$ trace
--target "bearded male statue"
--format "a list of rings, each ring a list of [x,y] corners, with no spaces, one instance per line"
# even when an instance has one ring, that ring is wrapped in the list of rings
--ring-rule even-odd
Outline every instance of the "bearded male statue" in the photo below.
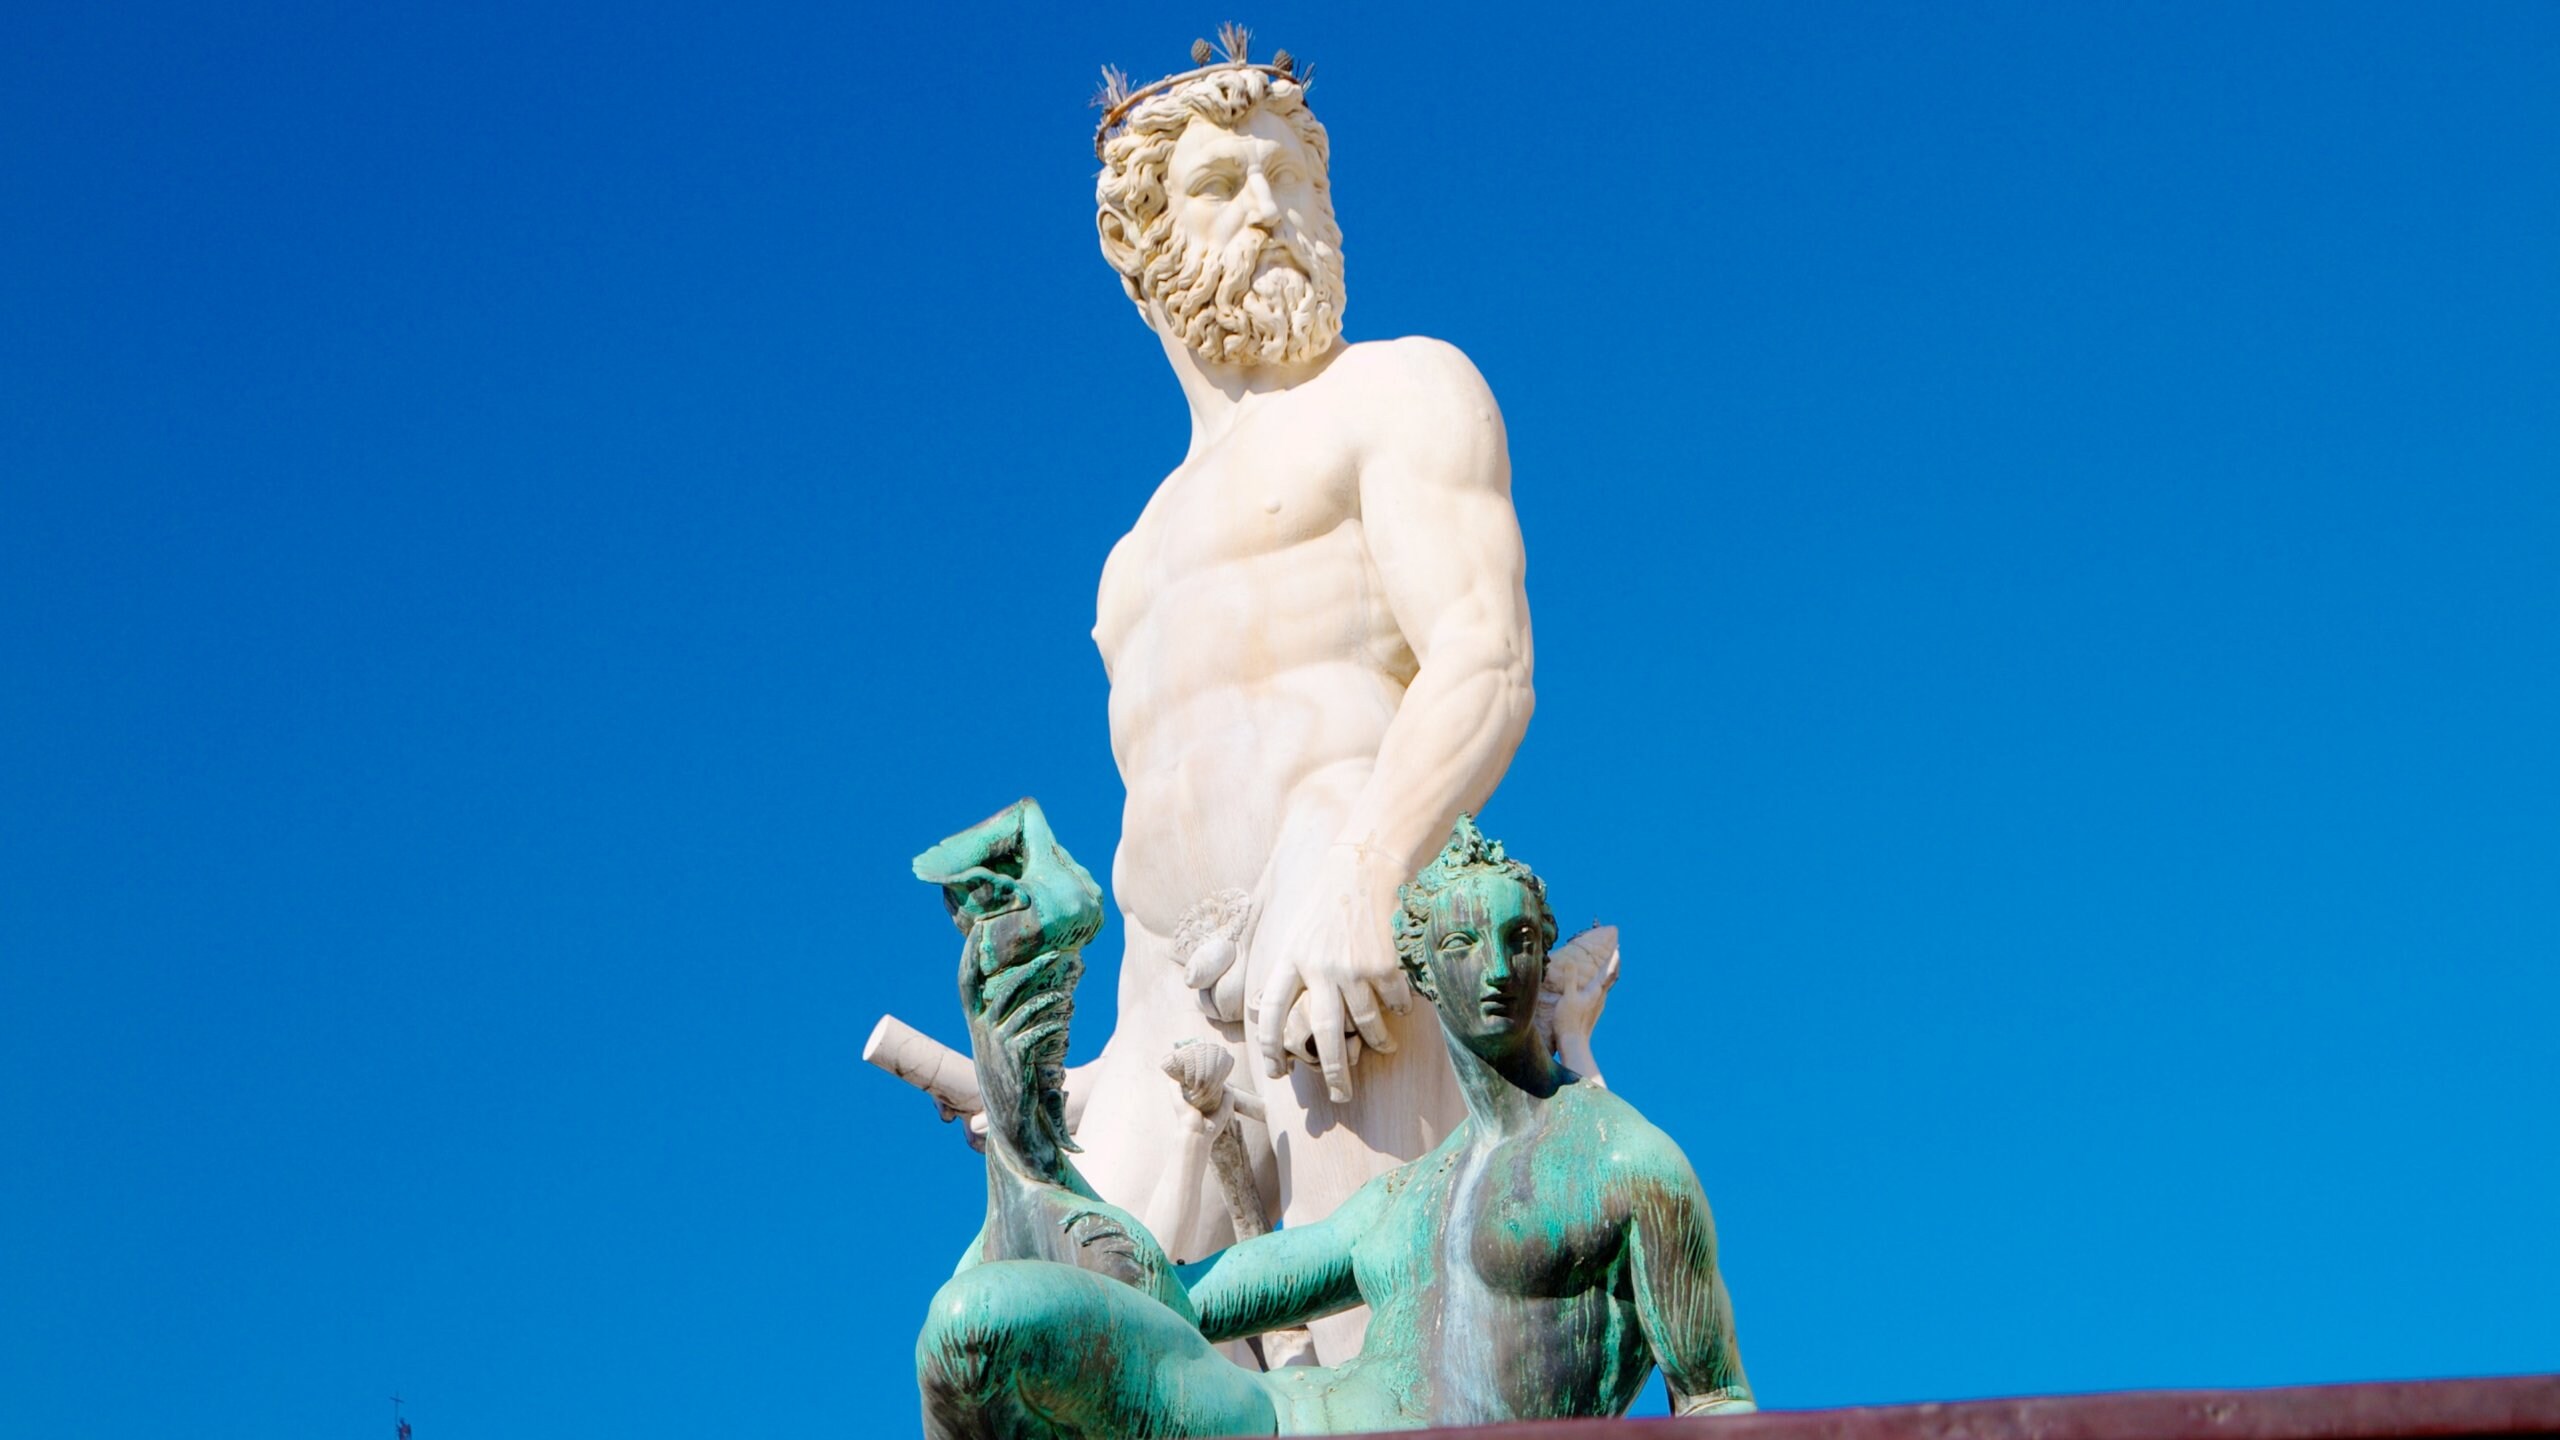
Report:
[[[1077,1168],[1099,1196],[1135,1215],[1177,1260],[1195,1260],[1265,1226],[1322,1220],[1375,1176],[1432,1150],[1467,1113],[1448,1055],[1398,967],[1391,930],[1399,886],[1432,857],[1458,814],[1481,811],[1523,737],[1533,708],[1531,635],[1503,420],[1483,380],[1464,354],[1436,339],[1343,343],[1344,265],[1329,189],[1327,133],[1307,106],[1306,73],[1283,51],[1256,65],[1230,25],[1221,58],[1197,41],[1191,69],[1135,90],[1107,70],[1095,197],[1100,249],[1163,351],[1192,416],[1189,444],[1105,563],[1094,635],[1110,681],[1109,732],[1127,796],[1111,885],[1124,922],[1116,1030],[1099,1058],[1066,1074],[1063,1116],[1082,1151]],[[1602,928],[1558,948],[1536,1024],[1554,1052],[1596,1085],[1588,1037],[1616,971],[1613,930]],[[988,1120],[967,1059],[885,1017],[863,1054],[933,1095],[944,1115]],[[1197,1042],[1223,1047],[1239,1083],[1228,1086],[1250,1176],[1200,1162],[1201,1096],[1168,1079],[1167,1056]],[[1358,1354],[1365,1310],[1315,1321],[1315,1356],[1332,1365]]]
[[[1322,1219],[1374,1177],[1432,1149],[1467,1113],[1447,1055],[1398,968],[1392,932],[1398,888],[1434,855],[1457,815],[1480,810],[1508,766],[1532,715],[1532,644],[1503,420],[1483,379],[1459,350],[1431,338],[1343,344],[1344,262],[1328,184],[1328,138],[1286,53],[1256,66],[1231,26],[1224,59],[1137,91],[1107,90],[1096,193],[1100,249],[1161,346],[1191,411],[1190,443],[1105,564],[1094,634],[1110,680],[1109,729],[1127,800],[1111,884],[1125,923],[1117,1029],[1100,1058],[1068,1077],[1082,1108],[1080,1167],[1101,1195],[1133,1209],[1178,1258],[1210,1254],[1233,1237],[1207,1180],[1165,1164],[1186,1103],[1159,1067],[1178,1041],[1212,1041],[1238,1054],[1265,1116],[1246,1125],[1262,1188],[1286,1224]],[[1356,1353],[1363,1314],[1317,1322],[1317,1353],[1330,1364]]]

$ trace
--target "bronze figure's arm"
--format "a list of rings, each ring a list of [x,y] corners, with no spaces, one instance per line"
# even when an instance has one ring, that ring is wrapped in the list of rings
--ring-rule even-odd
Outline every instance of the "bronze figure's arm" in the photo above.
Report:
[[[1731,1302],[1716,1265],[1713,1221],[1701,1187],[1684,1162],[1664,1166],[1635,1182],[1629,1237],[1633,1258],[1634,1295],[1640,1326],[1669,1386],[1675,1414],[1739,1413],[1756,1409],[1738,1352]]]
[[[1305,1323],[1362,1303],[1354,1272],[1353,1251],[1360,1237],[1385,1206],[1384,1178],[1366,1185],[1329,1218],[1311,1224],[1289,1227],[1233,1245],[1213,1258],[1205,1274],[1190,1287],[1190,1297],[1199,1314],[1202,1333],[1213,1342],[1240,1338]]]

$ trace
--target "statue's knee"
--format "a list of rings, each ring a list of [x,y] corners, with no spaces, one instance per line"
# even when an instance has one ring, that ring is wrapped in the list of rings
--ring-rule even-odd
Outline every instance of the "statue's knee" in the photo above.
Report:
[[[1091,1277],[1066,1267],[1035,1262],[997,1262],[963,1271],[944,1284],[933,1299],[916,1347],[919,1379],[929,1392],[947,1395],[984,1395],[992,1378],[1044,1369],[1042,1338],[1075,1333],[1092,1311]]]
[[[920,1374],[936,1370],[947,1373],[955,1367],[982,1368],[1016,1328],[1000,1279],[981,1266],[957,1274],[934,1295],[916,1346]]]

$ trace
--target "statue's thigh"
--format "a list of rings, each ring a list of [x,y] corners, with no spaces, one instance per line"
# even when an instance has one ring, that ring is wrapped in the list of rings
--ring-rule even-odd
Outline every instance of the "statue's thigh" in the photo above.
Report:
[[[1135,1289],[1092,1273],[1043,1261],[1004,1261],[977,1266],[954,1277],[935,1297],[917,1352],[927,1434],[1086,1437],[1137,1435],[1214,1436],[1275,1433],[1278,1416],[1262,1380],[1221,1355],[1181,1316]]]

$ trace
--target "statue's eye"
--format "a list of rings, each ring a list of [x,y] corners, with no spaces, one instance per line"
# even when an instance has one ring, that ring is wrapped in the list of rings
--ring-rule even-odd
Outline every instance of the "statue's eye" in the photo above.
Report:
[[[1463,950],[1474,946],[1477,938],[1472,931],[1453,931],[1443,937],[1439,947],[1443,951]]]
[[[1194,195],[1221,200],[1232,198],[1236,190],[1236,183],[1231,177],[1220,174],[1209,174],[1195,181],[1191,188]]]

